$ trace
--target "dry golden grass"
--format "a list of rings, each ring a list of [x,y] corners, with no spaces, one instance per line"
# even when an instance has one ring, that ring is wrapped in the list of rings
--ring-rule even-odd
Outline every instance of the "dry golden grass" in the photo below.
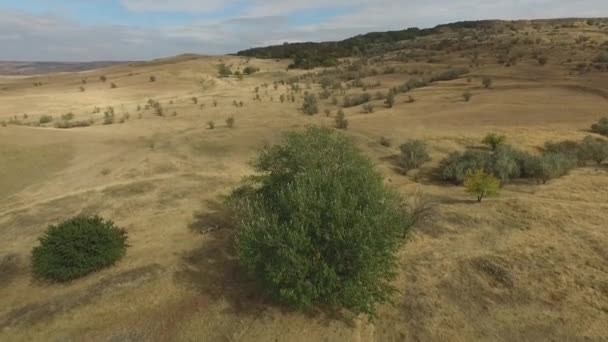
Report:
[[[122,65],[94,71],[32,77],[0,77],[0,121],[27,112],[29,122],[37,122],[40,115],[74,113],[77,120],[95,120],[92,127],[68,129],[16,126],[0,127],[0,309],[0,341],[76,340],[97,341],[147,340],[152,341],[473,341],[606,340],[608,336],[608,166],[584,167],[543,187],[522,181],[507,185],[498,198],[478,204],[461,188],[437,182],[432,176],[438,162],[451,151],[477,145],[488,131],[504,134],[516,146],[535,152],[547,140],[579,139],[587,135],[586,129],[606,112],[608,81],[604,73],[573,74],[568,66],[558,64],[558,51],[543,68],[529,58],[508,69],[489,59],[471,71],[472,83],[463,78],[412,91],[415,103],[406,103],[407,95],[398,95],[395,108],[387,109],[377,100],[374,114],[364,114],[359,107],[344,109],[350,124],[347,132],[375,162],[391,186],[408,195],[420,191],[439,204],[436,220],[415,229],[400,253],[400,272],[395,284],[400,292],[392,305],[383,306],[376,321],[297,313],[271,303],[240,270],[234,255],[230,229],[217,211],[222,198],[251,170],[248,164],[258,148],[276,141],[282,131],[311,124],[333,126],[333,117],[302,115],[300,93],[296,103],[278,101],[288,86],[273,89],[273,82],[302,72],[284,70],[290,61],[250,60],[262,71],[241,81],[216,78],[215,66],[222,61],[241,67],[248,61],[235,57],[183,57],[134,65]],[[131,248],[118,266],[67,284],[51,284],[32,281],[29,264],[30,253],[45,226],[81,212],[101,214],[129,230]],[[433,161],[409,176],[397,175],[390,160],[405,139],[423,139],[431,145]],[[412,77],[404,73],[371,77],[365,82],[381,81],[383,91]],[[398,66],[436,71],[448,65],[421,63],[390,62]],[[148,99],[160,101],[166,113],[163,118],[144,108]],[[102,125],[104,108],[114,106],[116,124]],[[482,76],[494,77],[492,89],[481,87]],[[254,88],[266,82],[271,86],[259,89],[262,101],[254,101]],[[319,109],[330,108],[334,116],[338,107],[323,99]],[[389,149],[377,143],[382,135],[394,142]],[[468,89],[474,94],[470,102],[463,102],[461,94]],[[235,129],[224,126],[227,117],[236,118]],[[79,90],[83,77],[88,79],[85,92]],[[209,120],[215,121],[216,129],[206,129]],[[117,123],[128,111],[130,118],[124,123]],[[594,33],[595,39],[606,39],[606,34]],[[457,53],[444,56],[458,61]],[[33,87],[34,80],[43,82],[43,86]],[[243,100],[242,108],[231,103]],[[102,112],[91,114],[95,106]]]

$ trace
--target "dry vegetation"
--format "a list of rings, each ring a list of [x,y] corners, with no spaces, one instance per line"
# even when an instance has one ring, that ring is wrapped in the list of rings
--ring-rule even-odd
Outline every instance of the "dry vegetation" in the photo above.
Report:
[[[286,71],[291,61],[185,55],[169,59],[113,66],[99,70],[26,77],[0,77],[0,276],[0,341],[56,340],[247,341],[364,341],[489,340],[493,341],[582,340],[598,341],[608,339],[608,191],[608,164],[584,163],[544,185],[526,177],[503,182],[498,197],[484,198],[481,203],[463,187],[442,181],[437,171],[442,160],[457,150],[491,151],[481,143],[488,133],[506,137],[506,143],[533,156],[541,155],[546,142],[581,141],[590,134],[599,139],[603,116],[608,116],[608,20],[561,20],[497,23],[485,29],[453,29],[402,43],[398,50],[342,60],[336,68]],[[407,196],[418,192],[437,205],[432,220],[413,229],[399,255],[393,303],[380,306],[375,320],[322,310],[311,314],[292,311],[264,297],[239,266],[234,249],[234,229],[220,204],[243,177],[253,173],[249,163],[259,148],[277,141],[281,132],[309,125],[336,127],[352,138],[386,178],[388,186]],[[127,254],[113,267],[61,285],[32,279],[29,253],[46,227],[78,214],[97,214],[111,219],[130,234]],[[430,156],[413,162],[401,154],[414,141],[423,142]]]

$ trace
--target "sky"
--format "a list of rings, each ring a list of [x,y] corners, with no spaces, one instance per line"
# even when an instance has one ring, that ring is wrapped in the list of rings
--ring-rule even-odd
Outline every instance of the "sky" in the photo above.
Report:
[[[570,17],[608,17],[608,0],[344,0],[99,0],[0,0],[0,60],[23,61],[88,61],[111,60],[144,60],[186,53],[216,54],[233,53],[246,48],[291,42],[337,40],[372,31],[398,30],[410,27],[430,27],[440,24],[464,20],[495,19],[524,19]]]

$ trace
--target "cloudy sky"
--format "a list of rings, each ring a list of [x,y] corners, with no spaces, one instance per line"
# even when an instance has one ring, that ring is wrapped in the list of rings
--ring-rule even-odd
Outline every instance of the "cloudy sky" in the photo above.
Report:
[[[0,60],[57,61],[136,60],[175,55],[188,52],[214,54],[235,52],[245,48],[286,42],[336,40],[371,31],[403,29],[411,26],[426,27],[459,20],[570,17],[591,17],[608,16],[608,0],[328,0],[67,0],[0,0]]]

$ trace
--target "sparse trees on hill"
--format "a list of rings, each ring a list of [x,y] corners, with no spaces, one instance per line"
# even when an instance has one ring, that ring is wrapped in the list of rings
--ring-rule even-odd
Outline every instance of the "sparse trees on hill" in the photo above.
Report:
[[[390,90],[387,95],[385,102],[385,103],[388,108],[392,108],[394,106],[395,102],[395,92],[392,90]]]

